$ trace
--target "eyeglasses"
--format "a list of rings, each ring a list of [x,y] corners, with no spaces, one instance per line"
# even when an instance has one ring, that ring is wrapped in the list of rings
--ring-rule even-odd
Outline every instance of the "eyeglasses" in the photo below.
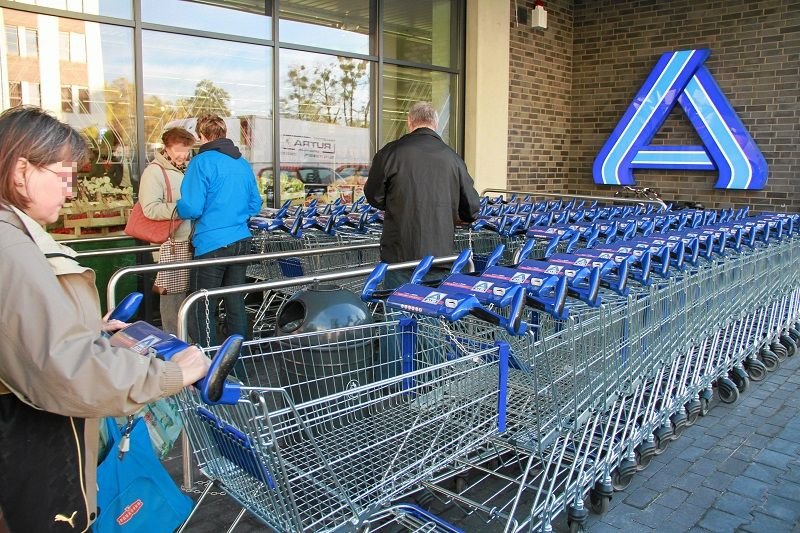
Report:
[[[67,171],[66,170],[58,171],[48,168],[44,166],[39,167],[39,169],[45,170],[61,178],[63,183],[71,188],[75,186],[77,179],[77,172],[74,168]]]

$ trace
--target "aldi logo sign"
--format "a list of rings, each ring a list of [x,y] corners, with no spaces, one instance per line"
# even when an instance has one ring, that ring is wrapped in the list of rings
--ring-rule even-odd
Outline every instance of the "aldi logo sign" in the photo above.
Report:
[[[766,183],[768,172],[766,161],[704,63],[711,53],[708,48],[664,53],[596,158],[593,167],[594,183],[610,185],[635,185],[633,170],[639,168],[708,170],[719,172],[715,187],[722,189],[762,189]],[[677,103],[681,106],[703,142],[703,146],[668,146],[649,145]]]

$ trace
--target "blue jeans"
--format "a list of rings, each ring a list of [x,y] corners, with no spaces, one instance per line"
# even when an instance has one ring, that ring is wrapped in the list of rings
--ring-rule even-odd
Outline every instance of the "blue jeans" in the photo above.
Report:
[[[246,263],[241,264],[211,265],[191,270],[189,293],[199,290],[246,284]],[[189,334],[192,340],[204,346],[215,346],[219,344],[216,333],[218,298],[209,298],[208,303],[201,301],[194,306],[189,322]],[[242,293],[223,296],[225,307],[225,334],[229,336],[233,334],[241,334],[246,340],[251,337]],[[205,254],[195,256],[196,259],[222,258],[249,254],[251,250],[251,239],[247,238]],[[208,312],[208,336],[207,333],[206,312]]]

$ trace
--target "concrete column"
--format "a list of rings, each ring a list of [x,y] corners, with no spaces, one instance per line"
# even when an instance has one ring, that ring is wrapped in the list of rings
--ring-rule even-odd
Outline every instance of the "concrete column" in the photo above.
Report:
[[[494,0],[467,0],[465,114],[465,160],[469,171],[474,178],[479,192],[486,188],[505,188],[507,183],[508,131],[510,9],[507,3]]]

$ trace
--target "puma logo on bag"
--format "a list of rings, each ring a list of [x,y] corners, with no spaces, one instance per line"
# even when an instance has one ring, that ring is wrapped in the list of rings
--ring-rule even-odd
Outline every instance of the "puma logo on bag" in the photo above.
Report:
[[[53,522],[65,522],[69,524],[71,528],[75,529],[74,521],[77,511],[74,511],[69,518],[62,514],[56,514]]]

